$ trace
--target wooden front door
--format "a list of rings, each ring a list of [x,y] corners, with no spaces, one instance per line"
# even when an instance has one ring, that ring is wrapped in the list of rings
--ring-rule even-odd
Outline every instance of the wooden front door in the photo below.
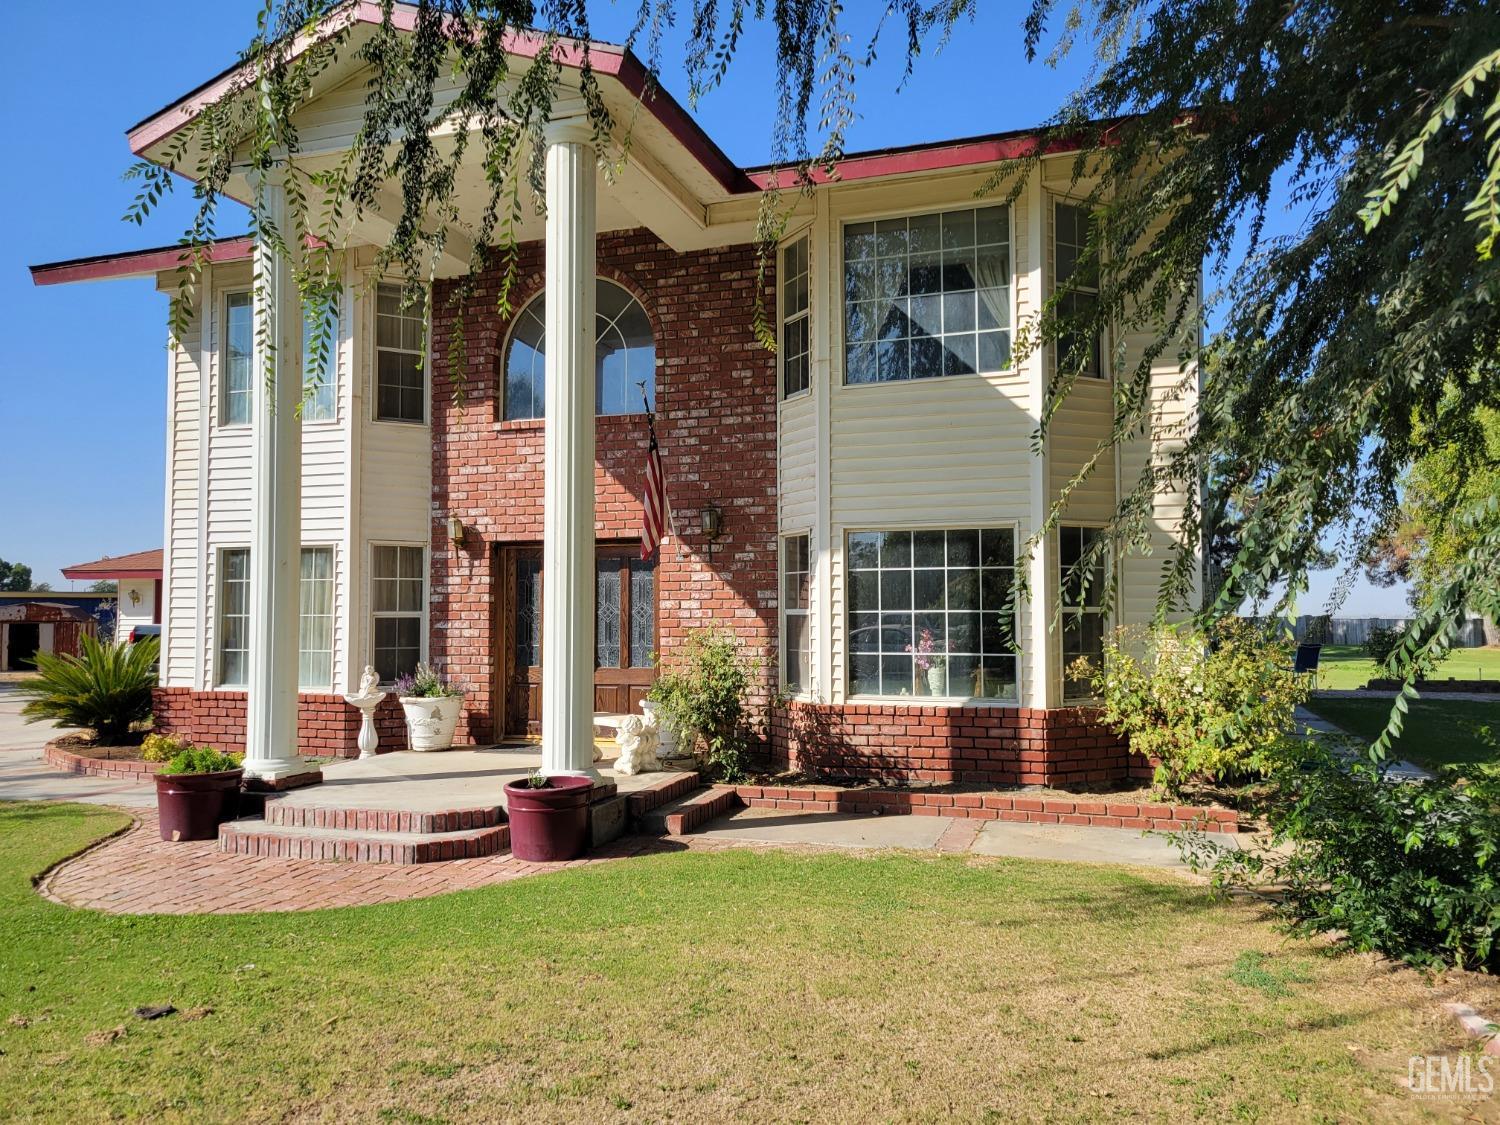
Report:
[[[652,660],[657,638],[655,563],[640,560],[635,545],[603,545],[598,548],[595,572],[595,657],[594,710],[600,712],[623,713],[637,710],[656,673]],[[498,573],[503,595],[498,598],[504,627],[498,631],[500,649],[496,662],[504,695],[505,730],[508,735],[540,735],[542,665],[542,554],[539,547],[504,549]]]

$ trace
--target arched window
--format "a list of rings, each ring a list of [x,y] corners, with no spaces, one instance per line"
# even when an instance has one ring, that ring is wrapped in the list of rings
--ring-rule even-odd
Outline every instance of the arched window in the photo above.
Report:
[[[645,401],[655,408],[655,352],[650,323],[639,301],[622,287],[604,279],[596,279],[596,412],[600,415],[628,414],[642,410],[640,382],[645,384]],[[504,357],[505,382],[503,412],[504,420],[531,419],[545,417],[544,379],[545,299],[539,294],[517,314]]]

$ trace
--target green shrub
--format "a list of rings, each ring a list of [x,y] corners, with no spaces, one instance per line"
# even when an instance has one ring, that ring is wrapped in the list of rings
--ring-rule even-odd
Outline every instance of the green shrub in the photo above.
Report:
[[[189,747],[180,751],[167,762],[161,772],[168,775],[185,774],[199,774],[219,772],[240,768],[243,756],[236,754],[225,754],[212,747]]]
[[[1211,872],[1216,888],[1265,885],[1277,889],[1276,908],[1294,934],[1331,933],[1348,949],[1377,953],[1421,967],[1451,966],[1500,972],[1500,891],[1494,861],[1500,834],[1500,785],[1492,773],[1453,774],[1420,783],[1393,782],[1370,762],[1342,760],[1328,751],[1277,773],[1265,812],[1272,834],[1259,849],[1222,851],[1204,836],[1188,833],[1180,841],[1190,865]]]
[[[102,643],[95,637],[84,634],[80,656],[37,653],[36,660],[39,677],[20,685],[20,693],[28,699],[21,712],[28,723],[50,720],[56,725],[89,728],[103,746],[121,743],[128,737],[132,725],[146,719],[152,711],[152,689],[157,679],[158,639],[146,638],[133,645]]]
[[[689,749],[702,745],[708,764],[722,780],[738,780],[745,775],[745,751],[757,735],[748,704],[759,663],[744,654],[736,636],[710,628],[690,631],[683,653],[664,663],[647,697],[660,704],[663,717]]]
[[[143,760],[150,762],[167,762],[184,750],[191,748],[192,744],[189,740],[161,734],[149,734],[143,740],[141,748]]]
[[[1403,637],[1403,631],[1396,628],[1375,626],[1370,629],[1363,647],[1366,654],[1378,665],[1385,666],[1391,655],[1400,644]]]
[[[1189,780],[1229,781],[1264,775],[1281,762],[1297,756],[1303,743],[1292,734],[1295,707],[1306,700],[1310,686],[1294,672],[1291,643],[1271,631],[1236,618],[1226,618],[1207,631],[1188,626],[1122,630],[1105,639],[1102,669],[1080,659],[1069,671],[1089,682],[1100,703],[1100,722],[1128,739],[1131,750],[1157,763],[1154,780],[1158,789],[1175,796]]]

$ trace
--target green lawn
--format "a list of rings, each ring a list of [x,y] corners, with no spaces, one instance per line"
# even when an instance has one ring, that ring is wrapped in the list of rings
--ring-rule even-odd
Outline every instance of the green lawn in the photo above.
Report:
[[[505,1118],[590,1120],[1147,1118],[1152,1119],[1385,1119],[1424,1111],[1399,1088],[1412,1054],[1456,1050],[1462,1041],[1435,1005],[1455,996],[1500,1011],[1500,986],[1478,978],[1425,978],[1360,957],[1325,957],[1311,944],[1284,941],[1252,903],[1219,904],[1171,873],[951,857],[768,852],[671,853],[402,904],[301,914],[224,917],[117,917],[71,910],[36,897],[27,877],[123,823],[122,814],[91,806],[0,806],[0,1119],[304,1120],[451,1121]],[[165,1002],[213,1011],[203,1019],[133,1020],[134,1006]]]
[[[1376,674],[1376,664],[1365,653],[1361,646],[1329,645],[1321,649],[1318,682],[1319,689],[1339,690],[1360,688]],[[1500,680],[1500,648],[1456,649],[1438,668],[1435,675],[1440,678]]]
[[[1500,763],[1500,699],[1493,703],[1456,700],[1419,699],[1410,703],[1401,738],[1394,745],[1395,754],[1429,768],[1485,763]],[[1309,710],[1369,743],[1386,727],[1393,699],[1317,698],[1308,703]]]

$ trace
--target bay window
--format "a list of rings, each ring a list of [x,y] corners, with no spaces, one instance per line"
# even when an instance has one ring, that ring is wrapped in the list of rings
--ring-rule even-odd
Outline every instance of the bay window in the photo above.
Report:
[[[221,687],[244,687],[248,681],[249,625],[249,550],[244,548],[221,550],[219,558],[218,595],[218,638],[217,681]]]
[[[810,592],[810,569],[809,538],[807,534],[788,535],[782,539],[782,651],[781,660],[783,687],[790,692],[805,692],[811,690],[811,640],[809,624]]]
[[[390,682],[414,670],[421,657],[422,624],[425,601],[425,567],[424,550],[421,546],[377,545],[372,548],[371,573],[372,639],[372,663],[382,682]]]
[[[1085,208],[1057,201],[1054,208],[1054,253],[1056,288],[1061,294],[1057,311],[1064,320],[1063,329],[1054,347],[1055,367],[1065,372],[1074,371],[1085,377],[1098,378],[1104,374],[1101,362],[1099,334],[1091,329],[1090,322],[1096,314],[1099,300],[1099,276],[1097,258],[1089,253],[1088,247],[1092,218]]]
[[[336,290],[329,297],[320,317],[304,315],[303,345],[304,385],[302,416],[305,421],[330,421],[336,418],[340,309],[340,294]]]
[[[1012,592],[1015,580],[1015,532],[1007,528],[982,529],[869,531],[851,532],[847,539],[847,641],[850,695],[969,697],[1015,701],[1019,696]]]
[[[224,347],[221,353],[222,368],[219,419],[221,426],[247,425],[251,422],[253,382],[254,338],[252,293],[246,291],[227,294],[225,300]]]
[[[399,284],[382,284],[377,287],[376,322],[375,420],[422,424],[426,419],[426,386],[423,345],[423,311],[420,304],[403,305],[403,290]]]
[[[329,692],[332,687],[333,613],[334,569],[332,547],[306,547],[301,549],[299,591],[299,687]],[[217,682],[222,687],[242,687],[248,684],[250,555],[248,548],[230,548],[219,553],[217,636]]]
[[[781,364],[783,398],[790,397],[809,388],[809,239],[805,236],[782,248],[780,274],[781,310],[781,331],[779,345]]]
[[[1001,205],[849,224],[844,229],[845,380],[849,385],[1002,371],[1011,364],[1011,276],[1009,207]]]
[[[1088,681],[1072,676],[1069,669],[1078,658],[1088,658],[1097,669],[1102,664],[1103,642],[1106,630],[1105,589],[1109,576],[1103,549],[1090,558],[1091,549],[1097,549],[1103,532],[1097,528],[1065,525],[1059,528],[1059,584],[1061,608],[1061,638],[1064,698],[1068,700],[1084,699],[1092,695]]]

